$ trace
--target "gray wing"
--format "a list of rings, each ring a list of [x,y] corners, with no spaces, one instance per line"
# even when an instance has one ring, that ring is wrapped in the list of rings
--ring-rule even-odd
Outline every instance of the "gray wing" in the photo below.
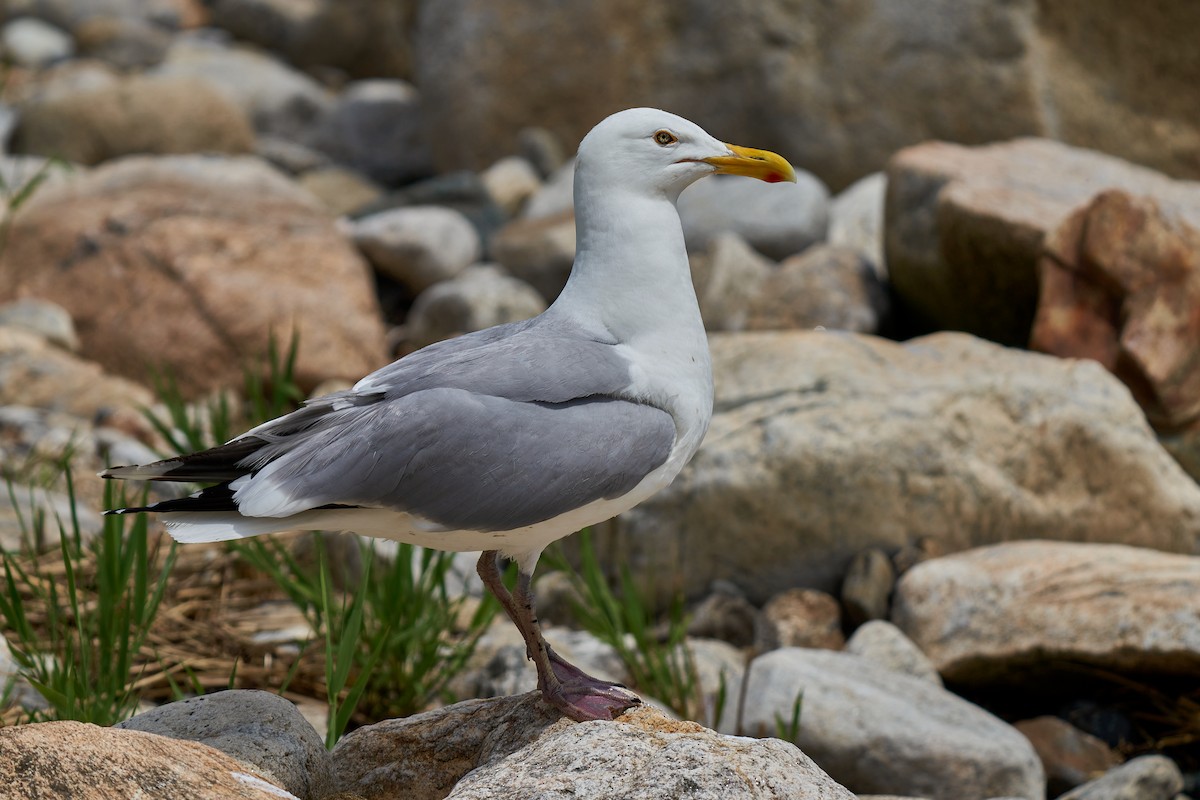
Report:
[[[608,341],[590,336],[566,323],[541,317],[431,345],[366,377],[353,389],[314,400],[296,412],[266,423],[221,447],[141,467],[115,468],[106,476],[155,480],[224,481],[194,497],[157,504],[157,511],[234,510],[249,516],[285,516],[329,504],[376,506],[405,510],[451,529],[503,530],[539,522],[593,501],[625,494],[668,457],[675,438],[674,421],[667,412],[628,397],[629,365]]]
[[[658,408],[613,398],[588,398],[561,404],[527,403],[444,387],[415,393],[359,411],[355,418],[281,447],[285,450],[238,489],[238,505],[243,514],[274,516],[329,504],[394,508],[418,515],[448,529],[505,530],[537,523],[600,499],[623,496],[666,459],[676,438],[672,416]]]

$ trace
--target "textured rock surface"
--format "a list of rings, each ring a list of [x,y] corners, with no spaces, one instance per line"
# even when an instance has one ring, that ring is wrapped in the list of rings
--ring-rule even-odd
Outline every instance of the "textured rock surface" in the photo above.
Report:
[[[355,242],[376,269],[403,284],[416,294],[438,282],[451,279],[478,260],[482,252],[479,237],[471,223],[459,212],[438,206],[413,206],[381,212],[364,217],[353,223],[352,234]]]
[[[501,159],[482,172],[480,176],[489,193],[498,205],[511,215],[517,215],[527,200],[539,190],[542,184],[538,172],[528,160],[517,156],[511,156]]]
[[[419,295],[413,304],[406,322],[406,342],[409,347],[420,347],[452,336],[506,323],[530,318],[545,310],[546,304],[541,295],[528,284],[507,274],[497,265],[481,264],[468,267],[453,279],[434,284]]]
[[[795,588],[777,594],[765,604],[755,621],[754,647],[758,651],[763,652],[783,647],[806,647],[839,650],[844,646],[845,642],[841,629],[841,616],[837,600],[826,593],[811,589]]]
[[[522,218],[515,220],[500,230],[490,241],[490,251],[493,258],[502,265],[514,276],[530,284],[549,302],[559,294],[566,282],[574,261],[576,232],[573,212],[566,211],[554,215]]]
[[[860,179],[833,198],[830,205],[830,219],[827,240],[829,244],[853,249],[867,258],[880,278],[885,278],[887,273],[883,247],[884,233],[884,209],[887,181],[885,173],[877,172]]]
[[[535,694],[484,701],[468,701],[403,720],[392,720],[352,731],[332,751],[341,789],[366,800],[403,796],[415,800],[449,797],[459,800],[490,798],[665,798],[785,798],[801,800],[853,800],[853,795],[835,783],[796,748],[776,740],[759,741],[721,736],[692,723],[672,721],[649,707],[626,713],[618,722],[577,724],[551,713]]]
[[[896,626],[884,620],[872,620],[860,626],[846,642],[845,651],[880,665],[941,686],[943,681],[929,658]]]
[[[153,394],[142,386],[122,378],[106,374],[99,365],[76,357],[51,344],[36,334],[24,329],[0,325],[0,405],[27,405],[39,408],[66,412],[84,419],[95,419],[101,412],[118,408],[134,408],[152,405]]]
[[[177,37],[162,63],[151,72],[156,75],[182,76],[201,81],[218,91],[241,110],[257,132],[273,134],[286,138],[309,142],[333,108],[333,98],[326,90],[305,74],[268,55],[246,47],[229,46],[202,37]]]
[[[308,389],[330,376],[355,379],[385,362],[383,329],[368,267],[310,195],[258,160],[193,157],[129,158],[95,170],[65,185],[44,188],[19,213],[0,263],[0,300],[37,296],[60,304],[73,316],[82,342],[82,354],[117,374],[144,380],[152,367],[171,369],[183,390],[193,394],[220,386],[242,386],[244,365],[264,353],[270,332],[286,341],[293,329],[299,334],[298,379]]]
[[[411,25],[417,4],[411,0],[284,0],[209,0],[205,3],[214,25],[227,29],[240,39],[248,40],[285,55],[288,61],[302,67],[333,67],[355,76],[409,77],[411,70]]]
[[[1195,553],[1200,532],[1200,489],[1159,446],[1127,389],[1096,363],[1067,361],[1003,348],[960,334],[939,334],[899,344],[872,337],[848,334],[792,332],[712,335],[717,410],[702,449],[671,486],[617,520],[614,544],[629,556],[631,568],[679,576],[685,590],[697,597],[716,579],[731,579],[756,603],[797,584],[834,591],[853,555],[870,546],[891,550],[918,543],[950,552],[1013,538],[1124,542],[1164,550]]]
[[[1042,762],[1046,774],[1048,795],[1055,798],[1078,785],[1102,776],[1105,772],[1121,763],[1120,757],[1101,740],[1080,730],[1059,717],[1043,716],[1015,723],[1016,729],[1029,739]]]
[[[926,653],[947,680],[980,681],[1058,659],[1095,664],[1107,669],[1194,674],[1200,669],[1200,557],[1164,553],[1120,545],[1032,541],[1002,543],[928,561],[907,572],[897,586],[892,620]]]
[[[277,800],[296,797],[248,771],[242,763],[206,745],[141,732],[63,721],[0,728],[0,784],[11,797],[27,800],[55,800],[66,797],[76,800],[111,800],[115,798],[187,798],[197,800]]]
[[[321,737],[290,701],[270,692],[251,690],[230,690],[167,704],[137,715],[114,727],[200,743],[223,752],[274,784],[301,798],[322,798],[332,790],[331,760]]]
[[[1200,183],[1179,181],[1106,155],[1045,140],[1026,139],[974,148],[938,142],[927,143],[898,152],[889,163],[886,209],[886,256],[891,283],[905,303],[928,321],[939,326],[968,331],[1007,344],[1026,344],[1036,307],[1038,285],[1036,268],[1045,237],[1077,207],[1110,187],[1152,196],[1166,209],[1200,226]]]
[[[1005,796],[1041,798],[1044,792],[1042,766],[1028,741],[1016,730],[981,709],[927,681],[904,675],[850,654],[792,648],[770,652],[752,661],[743,713],[746,730],[774,733],[776,715],[787,720],[797,691],[804,691],[798,746],[847,788],[859,793],[886,793],[951,800]]]
[[[1030,340],[1032,348],[1064,357],[1091,358],[1103,364],[1128,386],[1157,430],[1173,436],[1180,448],[1200,453],[1200,364],[1194,356],[1200,348],[1200,317],[1193,312],[1200,300],[1200,230],[1164,213],[1152,199],[1111,191],[1102,193],[1050,233],[1039,266],[1041,281],[1038,307]]]
[[[677,205],[688,249],[693,251],[706,249],[713,238],[722,232],[732,232],[769,258],[781,260],[825,239],[829,217],[829,194],[823,184],[812,175],[800,172],[795,183],[779,183],[764,190],[758,181],[737,176],[720,176],[695,183],[681,194]]]
[[[1171,760],[1162,756],[1144,756],[1134,759],[1110,771],[1104,775],[1061,796],[1058,800],[1172,800],[1183,790],[1183,780],[1178,766]]]
[[[29,298],[0,306],[0,327],[14,327],[37,334],[48,343],[72,352],[77,351],[80,345],[72,318],[62,307],[52,303],[34,298]]]
[[[857,251],[838,246],[817,245],[786,259],[770,272],[758,287],[758,296],[750,303],[745,328],[752,330],[801,329],[820,327],[864,333],[876,333],[886,313],[886,294],[870,263]]]
[[[119,156],[140,153],[166,154],[204,152],[246,153],[253,148],[253,133],[243,113],[216,90],[200,81],[184,77],[151,77],[133,76],[100,88],[71,91],[62,90],[49,97],[32,99],[21,106],[21,117],[14,135],[13,150],[61,158],[84,164],[96,164]]]
[[[20,66],[34,68],[45,66],[59,60],[70,57],[74,51],[74,43],[70,35],[58,28],[35,18],[19,17],[6,23],[0,31],[0,49],[6,61]]]
[[[385,185],[395,185],[426,177],[433,171],[423,125],[420,96],[416,89],[405,81],[374,79],[354,82],[343,89],[317,135],[321,148],[339,162],[345,164]]]
[[[978,143],[1040,134],[1106,150],[1182,175],[1200,176],[1200,103],[1191,87],[1200,66],[1190,33],[1200,27],[1200,8],[1186,0],[1157,0],[1136,9],[1114,0],[1095,6],[1076,0],[1050,7],[1028,0],[999,4],[986,0],[940,0],[904,7],[887,0],[865,0],[853,10],[812,0],[764,5],[748,0],[663,7],[627,0],[598,5],[583,0],[498,3],[493,0],[447,0],[422,9],[417,32],[417,69],[424,89],[443,99],[431,116],[439,162],[480,168],[515,149],[518,134],[533,118],[566,142],[575,142],[599,119],[623,106],[648,105],[671,109],[696,121],[723,140],[777,150],[838,188],[878,168],[900,147],[931,139]],[[595,32],[606,32],[599,48]]]
[[[692,253],[690,257],[691,269],[699,305],[706,329],[712,331],[738,331],[746,329],[752,306],[761,294],[761,287],[777,266],[772,261],[756,251],[735,233],[727,231],[716,235],[709,243],[705,253]]]
[[[849,564],[840,590],[842,603],[849,624],[853,626],[861,625],[870,620],[887,619],[891,595],[896,578],[895,569],[891,559],[880,549],[869,549],[856,554]]]

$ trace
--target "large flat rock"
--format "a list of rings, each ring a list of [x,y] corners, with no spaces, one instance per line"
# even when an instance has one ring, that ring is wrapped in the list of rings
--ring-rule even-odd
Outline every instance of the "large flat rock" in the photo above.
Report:
[[[81,339],[81,354],[116,374],[145,382],[156,369],[171,372],[188,395],[243,383],[245,369],[264,354],[270,334],[285,345],[294,329],[299,338],[296,378],[308,389],[329,378],[356,379],[386,362],[383,326],[370,270],[312,196],[258,159],[187,156],[125,158],[36,193],[15,219],[7,247],[0,257],[0,300],[34,296],[56,302],[72,315]]]
[[[1027,669],[1059,660],[1090,663],[1112,671],[1189,674],[1200,672],[1200,557],[1165,553],[1119,545],[1030,541],[998,544],[923,562],[905,574],[897,586],[893,614],[894,622],[909,635],[948,680],[968,682],[1020,675]]]
[[[889,552],[924,539],[946,553],[1007,540],[1030,538],[1091,542],[1119,542],[1167,551],[1195,553],[1200,535],[1200,489],[1160,446],[1126,387],[1095,362],[1065,360],[1004,348],[966,335],[943,333],[902,343],[847,333],[781,332],[712,335],[717,410],[701,450],[670,487],[619,518],[608,535],[634,568],[658,575],[665,593],[677,585],[697,596],[716,578],[735,581],[755,603],[798,584],[834,591],[853,555],[874,546]]]
[[[758,657],[750,666],[742,718],[748,731],[776,735],[776,719],[789,720],[796,692],[804,692],[797,745],[841,783],[857,793],[892,794],[950,800],[997,797],[1043,798],[1043,768],[1031,744],[1015,729],[994,716],[929,681],[902,674],[852,654],[787,647]]]

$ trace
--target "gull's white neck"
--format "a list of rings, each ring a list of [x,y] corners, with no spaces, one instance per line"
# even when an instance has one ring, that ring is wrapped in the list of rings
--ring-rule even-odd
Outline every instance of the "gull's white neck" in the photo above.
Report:
[[[577,252],[568,284],[546,315],[563,315],[595,336],[613,340],[633,365],[633,396],[670,411],[680,432],[675,454],[680,465],[694,452],[708,427],[712,406],[712,372],[706,334],[698,307],[681,226],[673,199],[660,194],[652,196],[616,188],[590,192],[580,179],[576,181],[576,206]]]
[[[664,195],[648,196],[619,189],[586,192],[582,179],[576,183],[576,216],[577,244],[574,267],[565,288],[551,311],[568,313],[577,321],[585,320],[588,327],[599,326],[620,342],[634,342],[661,335],[676,336],[676,331],[695,338],[703,332],[680,221],[673,201]]]

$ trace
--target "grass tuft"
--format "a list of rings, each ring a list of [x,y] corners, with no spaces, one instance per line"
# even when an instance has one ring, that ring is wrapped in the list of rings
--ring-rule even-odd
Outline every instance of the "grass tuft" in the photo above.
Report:
[[[129,717],[137,707],[138,697],[134,686],[145,668],[141,653],[163,598],[168,576],[176,555],[174,542],[161,559],[152,545],[145,516],[106,516],[101,534],[86,544],[76,514],[68,520],[54,519],[60,547],[47,554],[0,552],[4,578],[0,590],[0,615],[10,633],[10,647],[20,677],[28,681],[48,703],[48,709],[29,711],[29,721],[64,719],[110,725]],[[50,521],[42,511],[27,519],[17,511],[23,540],[29,542],[46,541]],[[105,502],[125,504],[124,493],[108,483]],[[64,466],[68,495],[74,512],[75,496],[69,470]],[[25,609],[36,606],[45,618],[33,620]]]

